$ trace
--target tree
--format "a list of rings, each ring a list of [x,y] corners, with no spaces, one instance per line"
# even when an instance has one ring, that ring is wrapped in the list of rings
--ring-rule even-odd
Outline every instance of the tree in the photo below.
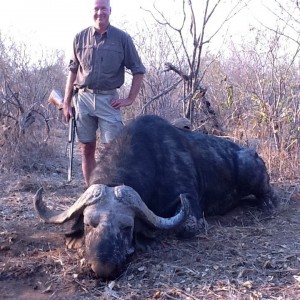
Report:
[[[176,21],[172,20],[163,12],[154,5],[154,11],[147,10],[158,24],[166,29],[168,39],[173,51],[172,61],[165,61],[166,71],[173,71],[182,79],[183,91],[183,112],[184,116],[194,121],[196,107],[206,113],[213,112],[209,102],[205,98],[206,88],[201,86],[206,71],[211,62],[206,61],[203,59],[205,55],[205,48],[214,38],[218,34],[228,21],[236,15],[244,5],[243,1],[237,1],[233,4],[230,2],[217,0],[212,2],[208,0],[203,1],[199,4],[197,1],[187,0],[176,1],[181,4],[182,9],[180,17],[182,21],[178,22],[178,16],[176,16]],[[220,9],[224,8],[224,4],[229,4],[225,10],[225,16],[221,20],[215,18],[216,12]]]

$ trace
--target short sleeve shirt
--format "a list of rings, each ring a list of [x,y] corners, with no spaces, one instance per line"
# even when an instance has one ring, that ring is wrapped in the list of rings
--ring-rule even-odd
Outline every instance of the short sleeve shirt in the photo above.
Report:
[[[79,88],[87,87],[92,89],[107,90],[115,89],[120,87],[124,84],[125,68],[130,70],[132,75],[145,73],[145,68],[138,54],[131,37],[125,32],[111,25],[110,24],[105,33],[101,34],[96,31],[94,27],[89,27],[82,31],[76,35],[73,44],[73,55],[69,64],[69,70],[77,74],[75,86]]]

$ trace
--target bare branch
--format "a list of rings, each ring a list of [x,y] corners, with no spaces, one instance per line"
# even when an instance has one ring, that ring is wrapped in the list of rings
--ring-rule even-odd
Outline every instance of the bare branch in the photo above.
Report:
[[[154,101],[164,95],[168,93],[175,88],[176,88],[177,85],[182,82],[182,79],[180,79],[171,86],[167,88],[163,91],[149,100],[142,108],[139,114],[141,115],[144,114],[146,108]]]
[[[185,74],[180,70],[176,67],[170,63],[166,62],[168,63],[165,63],[166,69],[163,71],[167,72],[165,71],[171,71],[171,70],[178,74],[183,80],[187,81],[191,79],[191,76]]]
[[[164,14],[156,8],[156,7],[153,3],[153,6],[157,14],[161,17],[163,21],[161,21],[154,15],[152,11],[142,8],[145,11],[151,14],[151,15],[156,22],[161,25],[166,26],[167,26],[178,33],[180,38],[185,55],[187,60],[190,67],[191,69],[192,63],[190,60],[187,48],[186,49],[186,44],[184,40],[182,31],[184,27],[186,20],[185,1],[186,0],[183,0],[183,10],[182,8],[183,15],[183,19],[181,25],[181,27],[177,28],[174,26],[168,21],[167,20]]]
[[[154,9],[158,15],[162,18],[163,21],[161,21],[157,18],[156,17],[153,13],[153,12],[147,9],[145,9],[141,7],[141,9],[150,14],[155,21],[159,24],[165,26],[165,25],[169,27],[173,30],[179,32],[183,29],[186,20],[185,5],[185,1],[183,0],[183,20],[180,28],[177,28],[170,23],[162,12],[158,10],[154,3],[153,5]]]
[[[244,1],[240,0],[235,5],[229,12],[225,18],[220,24],[213,34],[207,39],[204,41],[203,39],[203,44],[209,43],[220,31],[228,21],[229,21],[235,16],[242,10],[246,7],[246,4],[245,4],[239,8],[239,7],[243,2]],[[206,26],[212,14],[220,3],[220,0],[214,7],[213,9],[207,18],[205,22],[205,24]]]

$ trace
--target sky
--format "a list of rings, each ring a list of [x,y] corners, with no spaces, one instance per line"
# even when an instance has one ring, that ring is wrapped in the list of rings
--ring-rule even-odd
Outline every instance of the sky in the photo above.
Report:
[[[22,40],[27,40],[30,44],[56,48],[60,48],[66,51],[71,48],[73,39],[75,34],[88,26],[92,25],[92,7],[90,4],[94,1],[88,0],[53,0],[49,1],[37,0],[1,0],[0,21],[0,26],[1,32]],[[140,15],[140,4],[144,1],[129,0],[125,1],[121,0],[111,0],[112,11],[111,22],[130,21],[138,15]]]
[[[53,0],[49,1],[37,0],[1,0],[0,23],[0,29],[2,34],[11,36],[16,40],[20,40],[25,41],[34,48],[42,47],[64,50],[67,56],[71,53],[72,43],[75,34],[88,26],[92,25],[92,0]],[[166,12],[172,14],[170,7],[174,8],[175,0],[111,0],[112,12],[111,19],[111,23],[117,25],[122,24],[130,34],[130,27],[135,27],[131,30],[136,30],[137,23],[142,21],[147,23],[147,18],[152,18],[141,7],[151,9],[154,1]],[[251,0],[251,6],[241,13],[232,21],[231,34],[235,36],[246,35],[249,28],[249,23],[253,22],[256,18],[265,18],[262,9],[258,9],[257,5],[262,6],[262,0]]]

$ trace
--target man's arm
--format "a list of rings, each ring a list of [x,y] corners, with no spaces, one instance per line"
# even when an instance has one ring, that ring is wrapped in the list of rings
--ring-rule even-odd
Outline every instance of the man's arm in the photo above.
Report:
[[[71,102],[73,95],[74,83],[76,79],[76,73],[69,71],[66,84],[65,91],[63,106],[64,115],[67,121],[68,121],[70,117],[73,117],[72,107],[71,106]]]
[[[129,94],[127,98],[123,99],[118,99],[112,100],[111,104],[114,108],[118,108],[131,105],[135,100],[140,90],[144,75],[145,74],[135,74],[134,76],[133,74],[132,82]]]

